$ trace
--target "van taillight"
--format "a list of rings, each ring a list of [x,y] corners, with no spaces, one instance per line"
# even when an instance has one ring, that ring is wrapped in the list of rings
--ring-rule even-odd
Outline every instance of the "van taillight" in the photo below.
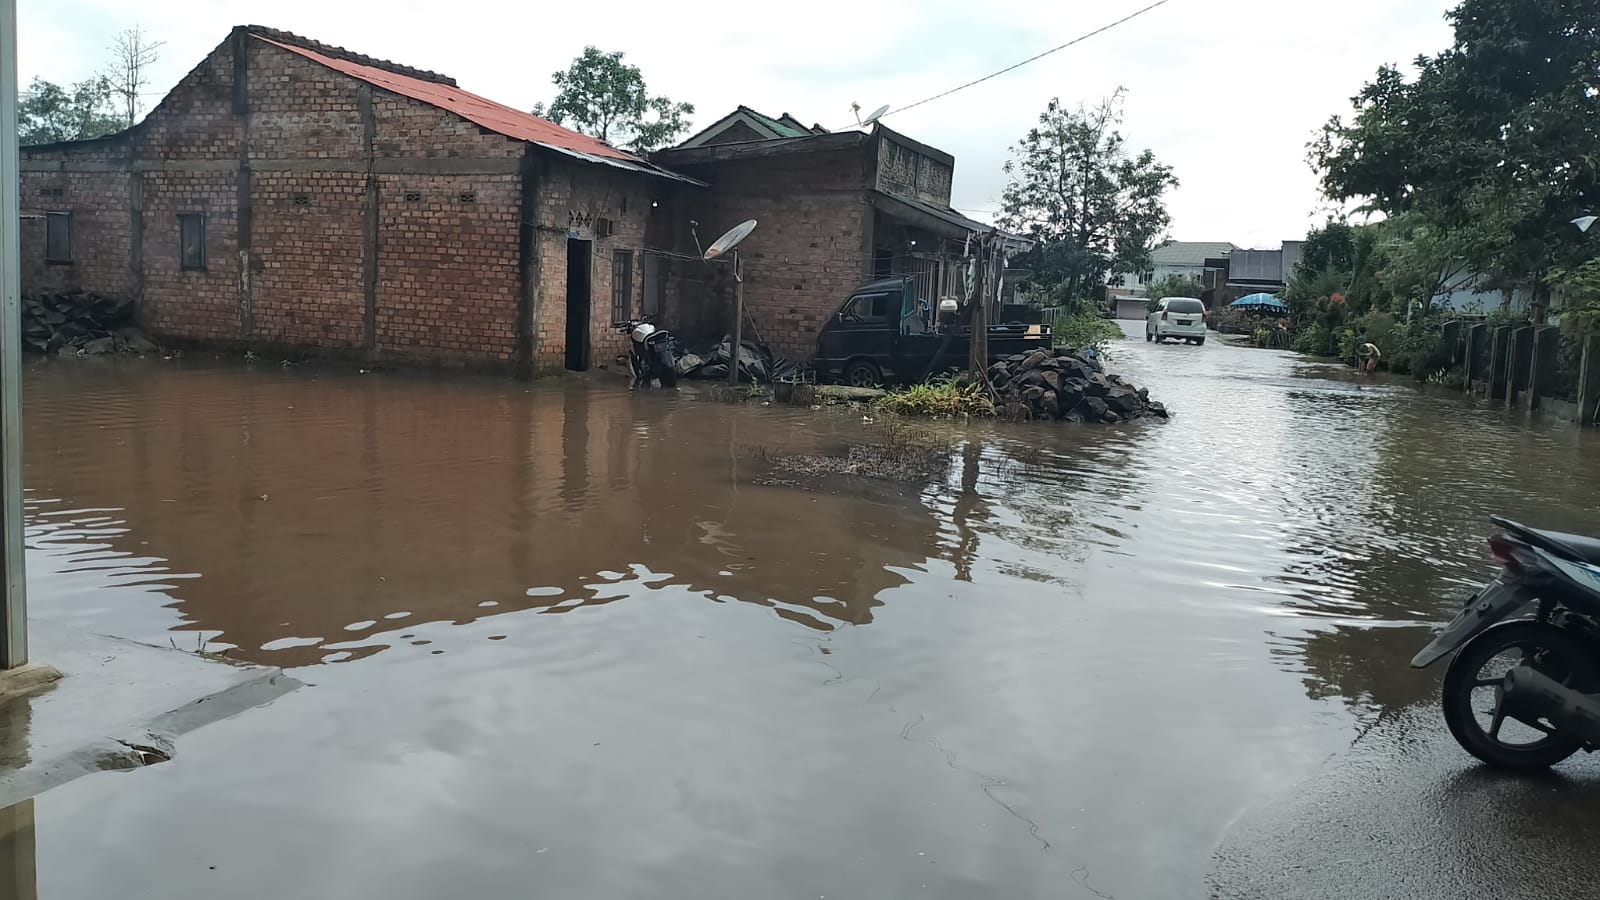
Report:
[[[1169,315],[1167,310],[1163,310],[1162,314],[1161,316],[1162,320],[1167,320]]]

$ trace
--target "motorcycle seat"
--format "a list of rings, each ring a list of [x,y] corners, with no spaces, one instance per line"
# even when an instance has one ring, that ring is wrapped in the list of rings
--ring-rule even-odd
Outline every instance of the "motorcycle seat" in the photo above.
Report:
[[[1499,517],[1491,517],[1494,523],[1518,534],[1537,546],[1566,557],[1594,565],[1600,566],[1600,539],[1570,533],[1533,528]]]

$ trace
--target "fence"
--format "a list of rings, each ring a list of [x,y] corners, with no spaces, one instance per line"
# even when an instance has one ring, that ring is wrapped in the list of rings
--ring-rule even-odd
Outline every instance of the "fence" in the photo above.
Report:
[[[1450,361],[1451,383],[1459,389],[1526,409],[1542,409],[1587,425],[1597,424],[1597,410],[1600,406],[1600,335],[1563,335],[1559,326],[1510,325],[1500,326],[1462,321],[1447,323],[1442,333],[1441,355]]]

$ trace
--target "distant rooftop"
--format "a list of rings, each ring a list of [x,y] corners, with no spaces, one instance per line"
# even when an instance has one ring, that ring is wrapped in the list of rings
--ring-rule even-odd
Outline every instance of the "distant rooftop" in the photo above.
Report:
[[[1173,241],[1151,251],[1151,266],[1184,266],[1203,267],[1207,258],[1225,257],[1238,248],[1230,242],[1193,242]]]

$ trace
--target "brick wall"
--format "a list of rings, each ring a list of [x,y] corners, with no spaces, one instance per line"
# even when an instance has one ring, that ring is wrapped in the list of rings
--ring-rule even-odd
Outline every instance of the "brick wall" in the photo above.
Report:
[[[231,36],[189,73],[140,126],[121,139],[26,151],[23,212],[72,211],[75,260],[69,265],[45,264],[45,221],[28,219],[24,229],[25,291],[71,287],[142,296],[142,322],[159,338],[375,352],[381,358],[504,364],[514,358],[520,286],[521,162],[526,146],[430,105],[386,92],[265,41],[246,38],[248,117],[234,108],[235,40]],[[626,289],[628,315],[637,315],[648,229],[670,234],[652,203],[671,189],[668,182],[544,153],[537,241],[543,319],[536,324],[540,365],[559,367],[564,362],[568,233],[593,241],[591,365],[611,365],[626,339],[612,331],[612,255],[619,249],[634,252],[631,282]],[[205,268],[181,267],[178,215],[205,214]],[[369,211],[377,221],[375,323],[368,332]],[[241,212],[241,140],[249,163],[248,220]],[[610,219],[615,234],[598,237],[596,220]],[[135,195],[142,199],[142,216],[133,212]]]
[[[536,334],[537,366],[554,369],[564,367],[568,308],[567,279],[569,240],[573,235],[591,242],[590,367],[615,366],[619,355],[627,352],[627,337],[610,328],[613,318],[613,261],[616,250],[633,253],[631,276],[624,300],[627,318],[638,316],[642,291],[643,251],[652,245],[646,235],[659,236],[666,213],[653,204],[671,198],[677,189],[663,179],[635,175],[606,167],[567,163],[550,154],[539,178],[539,217],[537,241],[541,279],[538,304],[541,311]],[[597,219],[609,218],[614,233],[607,237],[597,236]]]
[[[866,159],[862,149],[848,149],[724,161],[684,171],[714,185],[694,207],[703,241],[709,241],[736,223],[753,217],[761,224],[741,248],[745,269],[745,303],[762,337],[780,353],[806,359],[814,355],[816,335],[828,317],[865,277],[868,264],[865,248],[873,219],[865,197]],[[727,280],[708,272],[707,299],[714,305],[726,304]]]
[[[129,174],[118,169],[126,159],[126,144],[109,140],[56,151],[23,150],[22,159],[25,170],[32,165],[93,166],[112,169],[104,172],[24,171],[19,198],[22,219],[20,223],[21,277],[25,293],[71,289],[81,289],[114,296],[126,295],[133,284],[129,258],[133,220],[128,206]],[[72,258],[70,264],[46,261],[46,212],[71,212]]]
[[[379,175],[378,346],[384,356],[508,363],[515,353],[518,289],[518,224],[520,220],[520,178],[515,175],[483,176]]]
[[[142,174],[144,200],[143,281],[143,325],[155,336],[212,341],[230,341],[239,338],[241,322],[236,209],[236,172],[147,171]],[[180,213],[202,213],[205,217],[205,269],[185,270],[181,267],[179,219]]]

